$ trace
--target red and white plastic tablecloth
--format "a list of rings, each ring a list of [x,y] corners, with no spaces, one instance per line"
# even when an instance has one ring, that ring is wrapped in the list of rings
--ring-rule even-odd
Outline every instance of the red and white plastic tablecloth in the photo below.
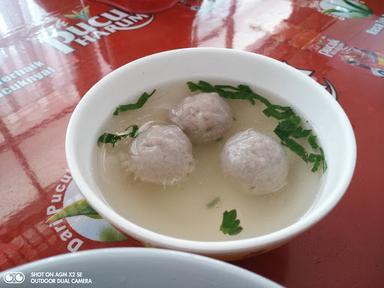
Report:
[[[89,249],[120,246],[141,246],[136,240],[120,237],[106,221],[80,216],[63,219],[52,225],[45,223],[48,217],[81,196],[67,169],[64,150],[65,131],[71,112],[87,90],[107,73],[135,59],[164,50],[205,46],[224,47],[255,52],[286,62],[321,83],[339,102],[349,116],[357,138],[358,156],[355,174],[346,195],[335,209],[322,222],[281,248],[259,256],[234,263],[289,287],[384,287],[384,188],[383,181],[384,145],[384,2],[368,0],[363,4],[355,0],[253,0],[207,0],[203,1],[183,0],[170,9],[154,15],[130,13],[99,2],[76,0],[0,0],[0,271],[49,256]]]

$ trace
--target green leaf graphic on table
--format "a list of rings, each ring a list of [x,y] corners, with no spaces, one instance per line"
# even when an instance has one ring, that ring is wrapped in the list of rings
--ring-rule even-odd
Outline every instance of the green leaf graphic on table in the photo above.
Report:
[[[373,11],[367,5],[356,0],[322,0],[319,5],[321,11],[325,14],[331,15],[344,18],[363,18],[372,15]]]
[[[87,201],[82,199],[74,202],[49,218],[46,222],[51,223],[64,218],[69,217],[81,215],[89,217],[95,219],[102,219],[102,218],[87,202]]]
[[[121,233],[119,231],[112,227],[108,227],[101,231],[100,236],[100,240],[106,242],[118,242],[128,240],[128,237]]]
[[[87,201],[83,199],[74,202],[49,218],[46,222],[51,223],[57,221],[64,218],[75,216],[80,216],[80,215],[89,217],[95,219],[103,219],[87,202]],[[103,229],[100,233],[99,237],[101,241],[108,242],[118,242],[127,240],[128,238],[123,234],[111,226],[112,227],[107,227]]]
[[[67,18],[72,19],[88,19],[89,17],[89,6],[86,6],[79,11],[72,11],[72,14],[67,14],[63,15]]]

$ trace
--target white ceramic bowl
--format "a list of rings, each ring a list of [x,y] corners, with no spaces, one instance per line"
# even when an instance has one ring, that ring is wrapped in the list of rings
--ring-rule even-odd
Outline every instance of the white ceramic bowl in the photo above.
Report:
[[[252,53],[220,48],[191,48],[158,53],[132,62],[110,73],[91,88],[81,100],[71,117],[66,135],[66,154],[69,167],[75,181],[88,202],[106,219],[122,231],[143,242],[152,246],[187,251],[228,259],[239,258],[268,250],[281,245],[306,230],[324,217],[338,202],[348,187],[354,170],[356,157],[356,147],[354,135],[349,120],[340,106],[323,87],[307,76],[288,65],[267,57]],[[140,93],[147,90],[149,83],[153,88],[170,81],[192,79],[209,79],[212,78],[245,83],[280,97],[308,120],[315,131],[325,152],[328,168],[322,179],[320,189],[313,205],[307,213],[290,226],[269,234],[248,239],[217,242],[204,242],[184,240],[153,232],[137,225],[115,212],[104,200],[91,171],[92,151],[103,124],[110,118],[115,107],[130,100],[134,102]]]
[[[20,283],[22,287],[82,287],[119,288],[126,287],[145,288],[149,287],[158,288],[203,288],[216,287],[229,288],[235,287],[242,288],[277,288],[282,287],[256,274],[230,264],[204,257],[187,253],[160,249],[138,248],[109,248],[84,251],[71,254],[66,254],[48,258],[13,268],[0,274],[0,287],[8,287],[6,283]],[[88,281],[92,280],[92,284],[75,284],[75,281]],[[39,278],[50,284],[36,284]],[[51,276],[51,273],[64,275],[66,271],[68,276]],[[66,278],[72,284],[63,284]],[[40,274],[32,274],[36,271]],[[41,278],[35,275],[42,275]],[[57,281],[54,285],[52,281]]]

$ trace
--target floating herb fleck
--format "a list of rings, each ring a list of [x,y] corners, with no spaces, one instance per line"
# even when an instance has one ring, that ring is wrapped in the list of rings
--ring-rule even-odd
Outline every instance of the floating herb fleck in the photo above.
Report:
[[[149,94],[146,92],[143,93],[139,98],[136,103],[127,104],[123,105],[119,105],[115,110],[113,114],[115,116],[122,112],[128,111],[129,110],[133,110],[141,108],[146,102],[156,91],[157,90],[154,90]]]
[[[103,144],[110,144],[114,147],[117,142],[124,139],[128,137],[135,138],[137,137],[139,127],[136,125],[130,125],[130,126],[126,128],[124,132],[115,134],[108,133],[104,133],[98,138],[97,143],[98,145]]]
[[[221,231],[225,234],[232,235],[236,235],[240,233],[243,229],[240,225],[240,221],[237,217],[237,213],[235,209],[233,209],[229,211],[225,211],[223,214],[223,218],[222,223],[220,227],[220,231]]]
[[[102,217],[90,206],[86,200],[82,199],[82,200],[75,201],[75,202],[64,208],[63,209],[52,216],[47,220],[48,223],[52,223],[58,220],[68,217],[83,215],[92,218],[97,219],[101,219]]]
[[[206,204],[207,209],[208,208],[212,208],[217,204],[220,202],[220,198],[219,197],[215,197],[215,198]]]
[[[190,91],[213,92],[218,93],[221,97],[229,99],[241,99],[250,101],[253,105],[257,100],[267,107],[262,112],[268,117],[272,117],[280,121],[274,131],[276,135],[280,138],[282,144],[295,153],[306,162],[312,164],[312,171],[315,172],[322,168],[324,173],[327,167],[323,151],[317,142],[317,138],[310,129],[305,129],[302,125],[302,119],[295,113],[291,107],[272,104],[269,100],[253,91],[249,86],[243,85],[238,85],[237,87],[228,85],[213,85],[204,81],[198,81],[197,83],[187,82]],[[301,139],[299,138],[306,139],[309,144],[314,151],[320,153],[308,153],[302,145],[294,139]]]

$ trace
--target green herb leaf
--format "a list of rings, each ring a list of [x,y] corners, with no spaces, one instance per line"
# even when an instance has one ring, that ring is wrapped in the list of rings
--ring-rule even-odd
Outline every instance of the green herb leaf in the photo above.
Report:
[[[319,150],[320,150],[320,154],[322,158],[322,163],[321,163],[322,165],[322,169],[324,173],[327,169],[327,163],[325,158],[323,149],[320,147]]]
[[[291,108],[289,107],[277,105],[272,105],[272,104],[268,106],[267,107],[263,112],[267,117],[272,117],[279,120],[287,118],[293,115],[295,115],[294,114]]]
[[[302,127],[298,127],[296,130],[291,133],[292,137],[297,138],[305,138],[309,136],[311,134],[312,130],[308,129],[303,129]]]
[[[102,217],[90,206],[86,200],[82,199],[74,202],[66,207],[63,208],[63,209],[52,216],[47,220],[48,223],[52,223],[58,220],[68,217],[83,215],[92,218],[97,219],[101,219]]]
[[[298,143],[294,140],[290,138],[284,138],[286,139],[282,139],[282,144],[287,147],[292,151],[295,153],[306,162],[308,162],[308,155],[304,147]]]
[[[253,105],[255,102],[255,95],[249,87],[244,85],[240,85],[237,87],[226,85],[216,85],[214,86],[205,81],[199,81],[196,83],[191,82],[187,82],[188,87],[192,92],[199,91],[207,93],[215,92],[219,94],[221,97],[229,99],[244,99],[249,100]]]
[[[196,84],[190,81],[186,83],[188,84],[187,85],[191,92],[197,91],[200,90],[200,87]]]
[[[288,138],[290,136],[302,127],[299,126],[301,122],[301,118],[295,115],[291,115],[290,117],[284,120],[280,121],[278,125],[275,129],[274,132],[282,139]]]
[[[154,90],[149,94],[146,92],[143,93],[139,98],[136,103],[127,104],[123,105],[119,105],[115,110],[113,114],[115,116],[122,112],[128,111],[129,110],[133,110],[141,108],[146,102],[156,91],[157,90]]]
[[[208,92],[214,92],[215,90],[213,86],[207,82],[203,81],[199,81],[199,84],[201,88]]]
[[[98,145],[103,144],[110,144],[114,147],[117,142],[124,139],[128,137],[135,138],[137,137],[139,127],[136,125],[130,125],[130,126],[126,128],[124,132],[116,134],[106,133],[104,133],[98,138],[97,143]]]
[[[319,148],[319,146],[317,142],[317,137],[315,135],[311,134],[308,138],[308,142],[313,149],[315,149]]]
[[[312,171],[315,172],[318,170],[322,161],[322,157],[321,154],[317,154],[311,153],[308,157],[308,161],[312,163],[313,163]]]
[[[214,87],[212,85],[205,81],[199,81],[198,83],[194,83],[190,81],[186,83],[191,91],[196,91],[200,90],[200,91],[208,93],[212,92],[216,92]]]
[[[220,227],[220,230],[225,234],[232,235],[236,235],[240,233],[243,229],[240,225],[240,221],[237,217],[237,213],[235,209],[233,209],[229,211],[225,211],[223,214],[223,218],[222,223]]]

